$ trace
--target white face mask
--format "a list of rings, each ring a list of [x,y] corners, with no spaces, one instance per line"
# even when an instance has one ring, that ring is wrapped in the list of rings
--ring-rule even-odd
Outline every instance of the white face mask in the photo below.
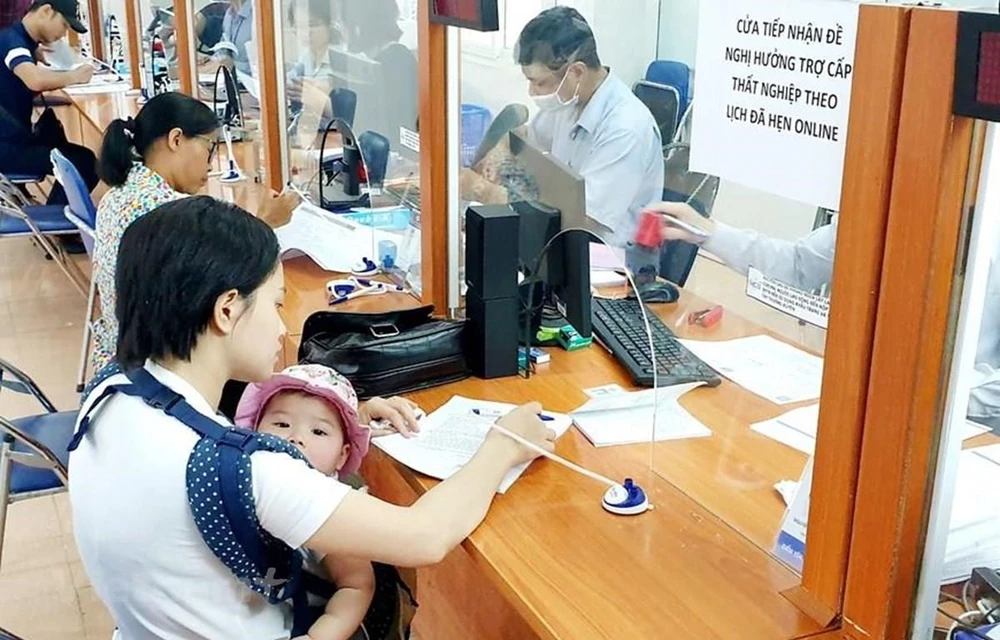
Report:
[[[579,102],[579,82],[573,97],[566,101],[564,101],[560,98],[559,93],[563,86],[568,76],[568,72],[563,78],[555,91],[550,94],[531,96],[541,112],[552,112],[564,109],[568,109],[576,107]]]

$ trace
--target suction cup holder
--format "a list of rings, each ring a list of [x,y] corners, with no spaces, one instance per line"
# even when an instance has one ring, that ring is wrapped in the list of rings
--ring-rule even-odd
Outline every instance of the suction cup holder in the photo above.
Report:
[[[603,496],[602,506],[606,511],[618,515],[638,515],[648,511],[651,507],[645,492],[630,478],[626,478],[623,484],[610,487]]]

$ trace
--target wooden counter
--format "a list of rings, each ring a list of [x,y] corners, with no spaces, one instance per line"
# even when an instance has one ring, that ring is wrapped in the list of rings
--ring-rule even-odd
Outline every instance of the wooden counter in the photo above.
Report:
[[[798,583],[798,576],[769,555],[785,508],[771,485],[782,479],[798,479],[806,456],[749,430],[748,424],[783,413],[789,407],[777,407],[726,381],[717,389],[701,388],[686,395],[680,403],[712,429],[712,437],[662,443],[596,449],[574,428],[558,441],[557,454],[611,478],[634,477],[648,493],[655,510],[634,518],[613,517],[601,509],[602,486],[548,461],[536,461],[506,495],[497,498],[485,523],[442,565],[421,571],[419,633],[433,638],[702,638],[779,639],[819,632],[820,627],[780,595]],[[571,353],[552,348],[552,361],[529,380],[516,378],[488,381],[472,379],[411,395],[424,409],[433,410],[454,395],[517,403],[539,400],[550,411],[568,412],[587,400],[581,389],[612,383],[630,387],[624,371],[610,355],[597,346]],[[362,469],[376,495],[407,503],[434,485],[435,481],[406,469],[373,448]],[[687,332],[686,324],[675,330],[690,337],[721,339],[762,332],[737,316],[728,315],[716,329]],[[684,294],[679,303],[654,307],[669,327],[705,302]],[[652,453],[655,473],[648,470]]]
[[[634,518],[613,517],[600,507],[603,487],[548,461],[536,461],[507,494],[497,498],[484,524],[440,565],[419,571],[417,634],[435,640],[557,638],[565,640],[691,638],[730,638],[772,640],[815,634],[823,629],[780,594],[798,583],[799,577],[769,554],[785,508],[772,486],[777,480],[798,478],[805,456],[748,430],[749,423],[776,416],[790,408],[773,405],[726,381],[717,389],[698,389],[685,396],[681,404],[713,430],[712,437],[663,443],[596,449],[574,428],[558,441],[558,454],[614,478],[634,477],[646,491],[656,509]],[[611,383],[629,386],[624,370],[597,345],[576,353],[551,350],[552,361],[529,380],[517,378],[489,381],[472,379],[412,395],[429,412],[455,394],[516,403],[539,400],[552,411],[570,411],[586,400],[581,389]],[[304,320],[314,311],[328,309],[324,284],[334,277],[304,258],[284,262],[287,293],[283,316],[289,329],[284,357],[294,362]],[[373,448],[363,468],[374,494],[399,503],[410,503],[436,482],[404,468]],[[720,340],[763,332],[759,328],[731,313],[713,330],[692,329],[676,321],[705,303],[686,292],[677,304],[656,306],[656,312],[682,336]],[[76,102],[83,128],[132,113],[135,105],[111,96],[81,96]],[[265,191],[251,180],[229,188],[211,180],[207,191],[253,210]],[[418,306],[411,296],[393,294],[351,302],[349,309],[373,311],[393,306]],[[254,153],[249,142],[238,153]]]

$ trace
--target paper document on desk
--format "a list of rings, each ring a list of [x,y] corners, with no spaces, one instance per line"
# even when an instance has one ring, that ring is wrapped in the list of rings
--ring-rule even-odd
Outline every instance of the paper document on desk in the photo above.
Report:
[[[94,80],[89,84],[67,86],[63,90],[70,95],[90,95],[112,93],[125,92],[131,89],[130,82],[119,80],[116,76],[106,79]]]
[[[764,421],[750,425],[751,430],[795,449],[808,455],[814,455],[818,419],[819,403],[793,410],[770,420]]]
[[[758,335],[745,338],[717,342],[681,340],[682,344],[703,361],[736,384],[776,404],[788,404],[819,399],[822,377],[823,359],[803,351],[766,335]]]
[[[326,211],[314,205],[304,202],[294,210],[289,223],[275,230],[283,258],[305,254],[324,270],[335,272],[348,272],[364,258],[374,259],[378,242],[382,240],[391,240],[398,243],[399,236],[355,223],[343,217]]]
[[[446,479],[461,469],[479,449],[497,418],[514,409],[517,405],[476,400],[455,395],[440,408],[420,421],[421,430],[418,436],[409,439],[397,434],[373,439],[372,443],[394,459],[414,470],[437,479]],[[570,416],[545,412],[552,420],[546,423],[559,437],[567,431],[572,422]],[[527,463],[513,468],[505,476],[498,490],[501,494],[506,492],[528,467]],[[477,415],[474,410],[480,411],[482,415]]]
[[[613,286],[619,286],[627,283],[627,279],[624,274],[613,270],[609,270],[591,269],[590,274],[590,283],[592,287]]]
[[[943,580],[945,584],[963,581],[970,575],[973,568],[983,566],[1000,566],[1000,494],[992,489],[1000,484],[1000,444],[962,451],[958,462],[954,494],[943,568]]]
[[[617,394],[595,397],[570,414],[578,429],[597,447],[631,444],[710,436],[712,431],[692,416],[679,404],[678,399],[685,393],[703,384],[691,383],[656,390],[650,389],[637,392]],[[654,437],[652,426],[654,400],[658,403],[656,432]]]
[[[237,78],[250,95],[259,102],[261,94],[259,80],[255,77],[248,73],[237,70]]]
[[[819,403],[792,410],[775,418],[750,425],[751,430],[795,449],[808,455],[814,455],[817,434]],[[989,429],[968,421],[961,426],[961,439],[966,440],[981,435]]]

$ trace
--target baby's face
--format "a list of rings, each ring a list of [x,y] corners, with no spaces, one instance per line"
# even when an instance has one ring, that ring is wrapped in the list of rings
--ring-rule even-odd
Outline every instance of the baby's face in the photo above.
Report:
[[[259,432],[274,435],[292,443],[301,451],[312,466],[326,475],[333,475],[344,466],[350,450],[350,444],[345,442],[342,418],[337,410],[323,399],[300,393],[280,393],[268,402],[258,428]]]

